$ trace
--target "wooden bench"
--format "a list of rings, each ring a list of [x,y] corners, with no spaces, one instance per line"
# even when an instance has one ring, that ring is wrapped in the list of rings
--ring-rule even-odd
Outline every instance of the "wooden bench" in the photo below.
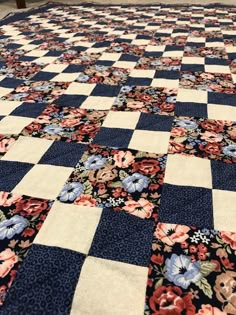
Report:
[[[16,0],[16,4],[18,9],[25,8],[26,8],[26,4],[25,0]]]

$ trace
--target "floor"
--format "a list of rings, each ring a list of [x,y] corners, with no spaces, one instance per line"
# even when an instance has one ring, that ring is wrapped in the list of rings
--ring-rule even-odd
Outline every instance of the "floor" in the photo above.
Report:
[[[56,0],[47,1],[35,0],[26,0],[27,6],[27,8],[33,8],[37,6],[40,6],[46,3],[51,2],[59,2],[63,3],[72,4],[88,2],[95,3],[110,4],[127,4],[127,0],[93,0],[89,1],[71,0],[64,1]],[[4,17],[8,14],[12,12],[20,12],[18,11],[20,10],[16,9],[16,5],[14,0],[0,0],[0,18]],[[180,3],[180,1],[176,0],[129,0],[128,3],[132,5],[133,4],[140,4],[161,3]],[[235,0],[220,0],[222,1],[217,1],[217,3],[227,4],[227,5],[231,4],[235,4]],[[182,3],[190,3],[195,5],[201,3],[201,1],[199,0],[184,0],[186,1],[182,1]],[[208,0],[204,0],[205,5],[206,4],[213,3],[216,1]]]

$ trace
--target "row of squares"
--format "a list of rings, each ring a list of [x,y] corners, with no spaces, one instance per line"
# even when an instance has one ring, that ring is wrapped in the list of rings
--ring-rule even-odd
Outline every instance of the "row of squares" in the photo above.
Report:
[[[99,279],[99,287],[107,284],[105,274],[116,281],[116,288],[123,287],[123,293],[119,295],[120,303],[116,309],[119,315],[122,309],[134,310],[134,314],[142,314],[146,287],[146,309],[148,315],[159,306],[152,303],[157,290],[170,290],[182,295],[182,289],[185,290],[185,297],[198,287],[198,295],[191,296],[193,302],[186,305],[199,308],[202,303],[211,304],[214,298],[214,306],[231,311],[232,307],[230,300],[226,303],[221,294],[225,291],[219,283],[227,279],[225,273],[218,272],[224,270],[229,278],[233,277],[230,272],[234,267],[235,233],[192,227],[185,225],[158,223],[154,230],[152,221],[148,221],[116,211],[88,206],[72,205],[65,205],[56,201],[52,204],[50,200],[34,198],[0,191],[2,210],[1,214],[5,219],[1,224],[0,238],[8,237],[1,252],[2,264],[2,282],[4,286],[1,292],[0,303],[6,298],[5,304],[2,310],[3,314],[12,313],[15,309],[30,312],[36,305],[35,295],[39,299],[45,299],[45,292],[49,292],[62,281],[63,285],[67,284],[67,291],[56,290],[56,296],[50,303],[54,310],[59,308],[63,312],[69,312],[72,302],[72,313],[92,311],[94,299],[98,299],[104,302],[104,298],[113,301],[116,290],[111,289],[109,295],[103,290],[97,290],[96,284]],[[11,287],[13,276],[18,271],[17,276],[13,286],[5,297],[6,291]],[[30,284],[34,293],[31,297],[27,291]],[[135,290],[130,291],[130,282],[135,284]],[[170,266],[179,265],[180,270],[176,271]],[[8,275],[8,267],[10,263],[13,272]],[[25,258],[26,253],[27,257],[19,270],[20,261]],[[94,294],[83,303],[88,293]],[[38,309],[44,308],[47,298],[44,303],[40,304]],[[131,295],[134,300],[134,305],[130,305]],[[203,281],[208,290],[198,282]],[[185,277],[191,271],[192,278]],[[178,285],[178,290],[170,286]],[[28,254],[28,248],[34,243]],[[25,303],[29,298],[32,303]],[[103,303],[101,309],[107,305]],[[163,268],[168,269],[164,273]],[[140,300],[136,302],[138,295]],[[48,291],[44,289],[49,286]]]
[[[1,177],[5,179],[1,184],[0,189],[4,191],[13,191],[14,193],[55,200],[57,197],[61,202],[102,207],[114,208],[114,210],[122,210],[142,218],[152,218],[157,222],[159,215],[163,222],[167,222],[201,226],[203,217],[205,226],[230,230],[234,230],[235,220],[234,207],[236,195],[236,187],[234,181],[235,170],[234,165],[215,160],[211,161],[204,159],[175,154],[168,155],[148,153],[126,149],[114,149],[93,145],[83,154],[85,147],[77,144],[71,144],[46,140],[20,137],[0,161],[1,169]],[[227,220],[222,220],[222,216],[226,214]],[[40,163],[34,165],[32,159]],[[192,198],[195,202],[189,202]],[[57,156],[59,151],[61,156]]]
[[[14,285],[8,293],[2,313],[7,314],[12,313],[16,310],[20,310],[25,313],[29,313],[36,309],[41,312],[46,308],[58,312],[76,314],[81,314],[96,312],[103,314],[114,307],[114,303],[118,303],[113,313],[118,315],[126,311],[133,315],[152,314],[160,309],[164,309],[167,296],[170,304],[178,311],[179,307],[175,304],[175,300],[180,302],[181,310],[199,314],[203,312],[216,312],[224,314],[234,314],[235,308],[232,302],[235,296],[233,288],[228,292],[226,286],[234,281],[234,272],[230,270],[234,268],[234,256],[232,252],[235,248],[234,234],[205,229],[202,230],[186,226],[159,224],[156,229],[151,254],[151,260],[149,268],[113,260],[84,255],[78,252],[56,247],[34,244],[17,275]],[[113,246],[115,241],[110,239],[107,243],[111,248],[111,253],[116,251],[124,255],[124,247]],[[135,235],[129,233],[129,241],[134,242],[133,246],[140,247]],[[45,291],[50,293],[55,291],[53,300],[46,298]],[[172,265],[179,264],[184,270],[174,271]],[[118,233],[120,244],[124,244],[123,235]],[[66,284],[67,290],[57,290]],[[167,234],[173,229],[173,237]],[[30,296],[28,291],[29,285],[32,289]],[[222,297],[226,295],[229,300],[225,301]],[[227,259],[223,256],[228,250]],[[190,272],[191,278],[185,278]],[[111,286],[111,279],[116,284]],[[187,254],[191,255],[191,260]],[[146,300],[145,311],[144,304]],[[137,249],[136,253],[140,254]]]

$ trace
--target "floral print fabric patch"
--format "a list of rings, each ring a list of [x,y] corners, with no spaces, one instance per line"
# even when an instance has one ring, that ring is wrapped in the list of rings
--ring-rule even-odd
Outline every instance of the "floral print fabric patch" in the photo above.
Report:
[[[82,74],[81,72],[76,80],[76,81],[80,83],[91,83],[113,85],[121,85],[125,83],[127,81],[129,73],[130,73],[130,69],[127,69],[112,67],[101,65],[96,65],[86,68]]]
[[[61,82],[39,81],[35,81],[37,82],[29,81],[25,81],[21,85],[17,87],[10,93],[5,96],[1,96],[0,100],[12,101],[33,102],[37,102],[46,103],[54,101],[62,95],[68,87],[70,83],[68,82]]]
[[[28,252],[36,235],[40,229],[47,216],[52,204],[50,200],[36,198],[19,195],[1,191],[0,194],[0,306],[3,302],[6,294],[13,282],[17,272]]]
[[[235,302],[236,296],[235,290],[236,284],[235,260],[236,240],[236,233],[225,232],[221,232],[214,230],[202,229],[174,224],[159,223],[156,228],[153,241],[146,296],[146,302],[145,315],[158,314],[162,315],[177,314],[199,315],[210,314],[236,314],[236,306]]]
[[[111,110],[116,111],[137,111],[147,113],[157,114],[164,115],[168,115],[170,116],[174,114],[175,105],[177,93],[177,89],[162,88],[158,88],[141,86],[123,86],[120,91],[120,93],[117,98]]]
[[[211,92],[219,92],[224,93],[235,94],[236,92],[235,85],[233,82],[231,74],[217,73],[215,73],[197,72],[184,71],[180,73],[181,78],[180,79],[180,86],[181,88],[190,89],[194,89],[203,90]]]
[[[22,130],[22,135],[25,135],[53,140],[61,140],[66,142],[89,143],[92,141],[96,134],[99,130],[108,112],[106,111],[101,111],[87,110],[79,108],[67,107],[61,107],[52,104],[47,107],[46,108],[37,119],[30,124]]]
[[[88,150],[84,154],[62,190],[58,198],[61,202],[72,203],[79,205],[96,206],[100,207],[111,208],[115,211],[124,211],[142,218],[152,218],[156,221],[158,218],[159,203],[165,168],[166,155],[160,155],[124,149],[114,149],[95,145],[91,145]]]
[[[168,152],[173,153],[190,154],[199,157],[220,160],[227,163],[236,163],[236,146],[235,142],[236,136],[236,122],[189,117],[177,117],[174,121],[171,131],[170,143]]]

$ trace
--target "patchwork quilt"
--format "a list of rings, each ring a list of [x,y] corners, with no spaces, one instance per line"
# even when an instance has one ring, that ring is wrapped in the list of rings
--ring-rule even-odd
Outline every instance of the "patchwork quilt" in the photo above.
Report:
[[[98,6],[90,4],[67,6],[69,5],[50,4],[27,12],[8,16],[0,22],[0,302],[0,315],[67,315],[211,315],[236,314],[236,83],[236,8],[217,4],[206,6],[202,5]]]

